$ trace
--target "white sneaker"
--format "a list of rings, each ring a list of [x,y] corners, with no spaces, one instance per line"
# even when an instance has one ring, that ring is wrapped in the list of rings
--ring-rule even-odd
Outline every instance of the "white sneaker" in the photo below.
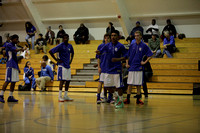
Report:
[[[106,103],[107,102],[107,98],[104,97],[102,100],[102,103]]]
[[[59,97],[58,100],[60,102],[64,102],[65,100],[61,97]]]
[[[31,91],[34,91],[33,87],[32,89],[31,87]]]
[[[73,101],[73,99],[67,96],[64,96],[64,101]]]

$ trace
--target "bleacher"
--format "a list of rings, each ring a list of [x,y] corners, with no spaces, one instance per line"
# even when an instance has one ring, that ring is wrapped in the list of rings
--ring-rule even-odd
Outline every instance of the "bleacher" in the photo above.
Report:
[[[154,58],[150,61],[154,74],[150,82],[147,83],[148,88],[150,93],[173,94],[193,94],[193,83],[200,83],[200,71],[198,71],[198,60],[200,60],[200,38],[185,38],[182,40],[176,39],[176,45],[179,51],[173,54],[173,58],[167,58],[165,55],[164,58]],[[103,41],[99,40],[91,40],[90,44],[82,45],[75,45],[74,41],[68,42],[73,45],[75,54],[74,59],[71,65],[72,79],[70,86],[70,91],[87,92],[96,92],[98,84],[98,82],[93,80],[98,78],[97,68],[92,67],[96,63],[95,56],[95,51],[100,43]],[[31,61],[31,65],[34,69],[35,76],[37,79],[37,72],[40,71],[40,62],[44,53],[40,52],[40,54],[35,54],[33,50],[31,50],[31,59],[23,59],[19,65],[21,71],[20,76],[20,82],[16,82],[16,89],[19,84],[23,82],[23,69],[26,61]],[[0,87],[2,87],[5,79],[5,75],[6,65],[4,64],[0,64]],[[47,90],[52,91],[58,91],[59,81],[53,81],[55,82],[46,84]],[[48,51],[56,45],[48,45]],[[120,40],[121,43],[126,44],[126,40]],[[133,92],[136,92],[136,89],[133,89]],[[47,55],[53,60],[48,53]],[[161,49],[163,48],[161,42]]]

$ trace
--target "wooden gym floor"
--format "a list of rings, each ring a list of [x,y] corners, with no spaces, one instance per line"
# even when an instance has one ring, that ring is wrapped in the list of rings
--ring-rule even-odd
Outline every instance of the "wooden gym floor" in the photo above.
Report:
[[[19,101],[18,103],[0,103],[0,133],[76,133],[124,133],[128,132],[133,133],[200,133],[200,96],[184,95],[149,95],[148,99],[143,98],[144,105],[135,105],[135,99],[131,98],[131,104],[121,109],[115,109],[113,105],[105,104],[96,105],[96,93],[69,93],[70,97],[74,98],[74,102],[70,102],[58,103],[58,92],[20,92],[16,91],[14,94]],[[5,96],[5,100],[7,100],[9,91],[6,91]]]

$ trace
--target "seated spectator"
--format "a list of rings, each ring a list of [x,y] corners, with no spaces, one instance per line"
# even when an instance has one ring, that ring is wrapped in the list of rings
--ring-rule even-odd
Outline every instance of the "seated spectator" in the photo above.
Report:
[[[46,83],[50,81],[53,82],[54,78],[54,76],[50,66],[45,63],[47,62],[43,61],[41,63],[41,73],[40,77],[36,79],[36,83],[37,85],[41,90],[42,91],[46,91],[45,86]]]
[[[57,34],[56,40],[56,44],[58,44],[62,43],[64,33],[65,35],[66,33],[64,30],[62,25],[59,25],[59,30]]]
[[[50,60],[47,55],[45,55],[42,57],[43,61],[46,61],[47,65],[49,65],[51,68],[54,74],[56,74],[55,70],[56,64],[56,63]]]
[[[155,58],[156,56],[156,58],[160,56],[161,55],[160,44],[160,39],[156,37],[157,36],[153,34],[151,39],[148,40],[148,45],[150,49],[154,55]]]
[[[134,35],[136,31],[141,31],[141,32],[143,36],[143,27],[140,26],[140,22],[138,20],[136,23],[136,27],[133,28],[130,34],[126,40],[129,44],[130,44],[133,39],[135,39],[135,36]]]
[[[112,22],[109,22],[108,27],[106,29],[106,34],[107,34],[111,35],[112,31],[116,30],[115,29]]]
[[[77,30],[73,36],[74,40],[76,44],[84,44],[88,41],[89,35],[89,31],[87,27],[84,27],[86,26],[82,23],[81,23],[79,28]]]
[[[30,61],[27,61],[24,68],[24,73],[23,77],[25,84],[23,88],[28,88],[25,90],[32,90],[32,91],[36,89],[36,84],[34,74],[34,70],[31,66],[31,65]]]
[[[156,20],[154,19],[152,19],[152,24],[148,26],[146,32],[146,33],[148,33],[143,36],[144,42],[148,42],[148,38],[149,40],[153,34],[156,35],[157,38],[159,38],[159,29],[157,23],[156,25]]]
[[[177,50],[176,49],[175,43],[174,36],[169,34],[169,31],[165,31],[164,34],[165,37],[163,43],[164,48],[163,52],[163,56],[165,53],[169,58],[173,58],[172,57],[171,53],[173,53]]]
[[[162,33],[161,37],[163,41],[164,37],[164,31],[169,31],[169,34],[174,36],[175,39],[177,35],[177,32],[175,27],[172,23],[171,25],[171,21],[172,20],[168,19],[166,20],[167,24],[164,28],[162,32]]]
[[[34,48],[35,34],[37,32],[35,27],[33,26],[31,22],[26,22],[25,25],[27,36],[25,38],[26,41],[29,46],[29,50],[31,46],[28,40],[30,38],[31,38],[32,48],[33,50]]]
[[[46,42],[52,45],[54,44],[55,35],[54,31],[51,30],[51,26],[50,25],[47,29],[47,31],[45,37]]]
[[[35,54],[38,54],[41,49],[42,49],[45,54],[46,54],[46,47],[47,43],[46,45],[46,40],[44,39],[42,34],[39,34],[37,41],[36,39],[35,48]]]

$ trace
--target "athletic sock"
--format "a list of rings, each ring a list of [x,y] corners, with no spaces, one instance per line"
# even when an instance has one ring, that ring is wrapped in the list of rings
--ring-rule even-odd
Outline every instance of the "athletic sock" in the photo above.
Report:
[[[13,92],[10,91],[9,96],[13,96]]]
[[[127,94],[127,100],[130,100],[130,94]]]
[[[65,91],[64,96],[67,96],[68,92],[69,91]]]
[[[62,90],[59,90],[59,98],[62,97]]]
[[[0,94],[0,95],[4,95],[5,91],[2,90]]]
[[[102,93],[97,93],[97,100],[100,100],[100,94]]]

